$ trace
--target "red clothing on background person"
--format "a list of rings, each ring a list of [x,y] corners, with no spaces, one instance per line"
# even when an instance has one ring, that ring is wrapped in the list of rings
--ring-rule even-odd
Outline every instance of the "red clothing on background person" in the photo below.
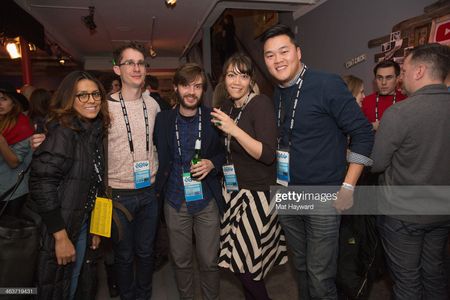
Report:
[[[364,114],[367,118],[369,122],[373,123],[377,120],[376,115],[376,103],[377,93],[372,93],[364,98],[362,105],[362,110]],[[382,120],[381,119],[385,110],[390,107],[393,103],[394,95],[379,95],[378,112],[378,120]],[[403,100],[407,98],[407,96],[403,94],[399,91],[396,91],[396,97],[395,101],[398,102]]]
[[[9,146],[17,143],[25,139],[30,137],[34,132],[30,119],[25,115],[23,113],[19,113],[16,123],[14,126],[5,130],[2,133],[6,140]]]

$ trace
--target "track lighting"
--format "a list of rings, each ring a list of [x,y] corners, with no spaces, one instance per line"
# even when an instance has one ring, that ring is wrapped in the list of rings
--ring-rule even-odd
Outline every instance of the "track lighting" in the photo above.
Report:
[[[82,17],[82,20],[85,25],[89,30],[91,35],[96,33],[96,30],[97,26],[94,21],[95,6],[90,6],[89,9],[89,15]]]
[[[170,8],[171,8],[175,7],[177,0],[165,0],[166,6]]]

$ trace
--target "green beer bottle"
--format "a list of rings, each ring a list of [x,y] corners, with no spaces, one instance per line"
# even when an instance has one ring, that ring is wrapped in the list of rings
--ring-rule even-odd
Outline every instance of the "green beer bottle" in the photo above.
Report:
[[[200,152],[201,146],[201,142],[198,138],[195,143],[195,150],[193,158],[191,160],[191,164],[194,165],[201,161],[201,156]],[[191,178],[195,180],[199,177],[197,176],[193,176],[191,173]]]
[[[191,161],[192,164],[196,164],[201,160],[201,156],[200,152],[201,148],[201,141],[197,139],[195,143],[195,150],[194,155]]]

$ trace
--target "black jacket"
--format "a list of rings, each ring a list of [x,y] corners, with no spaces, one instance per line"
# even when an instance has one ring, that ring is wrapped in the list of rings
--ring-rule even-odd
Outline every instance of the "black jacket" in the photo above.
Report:
[[[75,246],[78,238],[82,223],[89,210],[85,207],[91,182],[91,177],[94,170],[93,160],[94,150],[99,149],[101,165],[104,165],[102,138],[103,132],[101,120],[96,120],[92,123],[84,122],[75,117],[72,124],[76,130],[64,127],[56,122],[50,123],[45,141],[33,154],[30,177],[30,192],[32,200],[36,202],[37,211],[42,217],[43,222],[42,235],[43,242],[39,257],[38,270],[39,299],[67,299],[69,291],[73,265],[59,266],[56,260],[53,233],[65,228],[70,239]]]

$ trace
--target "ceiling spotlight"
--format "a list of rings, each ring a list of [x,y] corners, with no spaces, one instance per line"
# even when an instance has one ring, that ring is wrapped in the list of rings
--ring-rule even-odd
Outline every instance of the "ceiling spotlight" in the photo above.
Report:
[[[149,48],[149,54],[151,58],[155,58],[157,55],[156,51],[154,50],[152,46]]]
[[[89,9],[89,15],[82,17],[82,20],[85,25],[89,30],[91,35],[96,33],[96,30],[97,26],[94,21],[95,6],[90,6]]]
[[[57,58],[60,65],[64,65],[65,64],[65,60],[62,56]]]
[[[28,47],[31,52],[38,50],[37,49],[35,45],[36,44],[30,43],[28,43]]]
[[[175,7],[177,0],[165,0],[165,3],[167,7],[171,8]]]
[[[11,40],[10,39],[7,43],[6,41],[6,49],[11,59],[14,59],[21,58],[21,51],[19,39],[20,38],[16,38]]]

